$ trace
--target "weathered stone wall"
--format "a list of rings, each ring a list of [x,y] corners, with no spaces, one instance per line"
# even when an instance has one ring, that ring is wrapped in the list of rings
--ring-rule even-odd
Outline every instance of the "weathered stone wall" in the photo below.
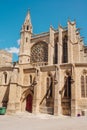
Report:
[[[86,109],[87,109],[87,97],[82,97],[81,94],[81,76],[84,75],[84,70],[86,70],[86,68],[85,64],[80,66],[79,65],[76,67],[76,71],[75,72],[76,76],[75,80],[76,94],[76,107],[77,111],[76,109],[77,112],[75,113],[80,114],[78,113],[82,114],[82,111]]]
[[[0,70],[0,106],[5,106],[5,104],[7,104],[9,98],[8,97],[9,97],[9,85],[10,85],[10,78],[11,78],[11,73],[13,72],[11,71],[11,67],[9,71],[8,68],[4,68],[4,70],[3,70],[3,67],[2,70]],[[4,73],[6,73],[7,76],[6,76],[6,79],[5,79],[5,74]],[[6,81],[5,81],[6,80]],[[5,103],[6,102],[6,103]]]
[[[8,51],[2,50],[0,50],[0,66],[6,66],[4,65],[8,66],[6,65],[11,66],[12,64],[12,54],[7,52]]]

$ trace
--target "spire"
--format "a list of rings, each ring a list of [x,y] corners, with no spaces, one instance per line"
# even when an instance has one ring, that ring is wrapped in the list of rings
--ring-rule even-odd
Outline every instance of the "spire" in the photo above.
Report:
[[[32,34],[32,26],[30,14],[30,10],[28,10],[24,23],[22,27],[22,31],[25,31],[26,30],[31,32]]]
[[[31,22],[30,12],[29,8],[25,19],[25,20],[24,24],[28,24],[32,25]]]

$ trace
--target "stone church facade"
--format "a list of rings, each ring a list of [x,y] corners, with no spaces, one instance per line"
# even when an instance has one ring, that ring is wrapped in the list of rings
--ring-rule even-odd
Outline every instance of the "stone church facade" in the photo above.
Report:
[[[79,28],[76,28],[76,22],[67,21],[67,27],[63,28],[62,26],[59,26],[57,30],[54,30],[53,27],[50,27],[49,32],[42,33],[37,35],[34,35],[32,29],[32,25],[30,15],[30,13],[28,12],[23,25],[20,33],[21,35],[20,39],[19,58],[18,62],[16,62],[12,63],[12,55],[4,50],[0,50],[0,107],[6,107],[7,109],[7,114],[11,114],[20,111],[27,111],[29,112],[38,114],[39,113],[46,113],[58,116],[59,115],[65,115],[76,116],[81,113],[87,109],[87,47],[83,44],[83,39],[80,35]]]

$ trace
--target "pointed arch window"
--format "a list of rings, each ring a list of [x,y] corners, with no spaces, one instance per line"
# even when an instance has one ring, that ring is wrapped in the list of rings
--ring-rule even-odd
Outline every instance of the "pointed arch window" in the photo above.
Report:
[[[63,63],[67,63],[68,61],[68,49],[67,40],[67,36],[65,36],[63,40],[63,49],[62,47],[63,55],[63,60],[62,58]]]
[[[81,97],[87,97],[87,75],[82,75],[81,78]]]
[[[27,25],[26,29],[29,30],[29,25]]]
[[[54,64],[57,64],[58,62],[58,38],[56,38],[54,48]]]
[[[32,84],[32,75],[30,75],[30,84]]]
[[[28,37],[26,37],[26,42],[28,42]]]
[[[7,72],[2,73],[4,74],[4,82],[6,85],[7,81]]]

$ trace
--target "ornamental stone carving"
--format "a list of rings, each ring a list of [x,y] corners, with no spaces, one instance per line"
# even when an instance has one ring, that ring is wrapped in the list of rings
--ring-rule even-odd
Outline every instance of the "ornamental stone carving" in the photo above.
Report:
[[[83,74],[86,75],[87,74],[87,70],[85,69],[83,69]]]
[[[37,43],[31,48],[31,63],[42,62],[48,62],[48,44],[42,41]]]

